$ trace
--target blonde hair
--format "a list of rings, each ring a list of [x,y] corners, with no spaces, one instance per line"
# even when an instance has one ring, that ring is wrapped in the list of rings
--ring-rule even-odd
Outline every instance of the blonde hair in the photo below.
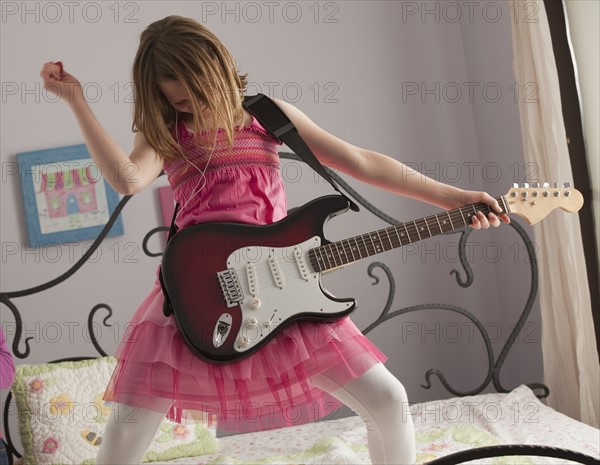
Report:
[[[230,148],[233,143],[236,122],[243,118],[242,101],[247,83],[247,75],[240,75],[233,57],[217,37],[205,27],[193,19],[176,16],[170,16],[149,25],[141,34],[140,43],[133,65],[134,100],[133,132],[141,131],[149,143],[163,159],[170,160],[185,156],[179,145],[174,143],[170,130],[177,120],[177,113],[159,88],[159,82],[165,80],[178,80],[190,95],[195,128],[202,127],[200,118],[202,107],[211,111],[214,132],[221,126],[225,131]]]

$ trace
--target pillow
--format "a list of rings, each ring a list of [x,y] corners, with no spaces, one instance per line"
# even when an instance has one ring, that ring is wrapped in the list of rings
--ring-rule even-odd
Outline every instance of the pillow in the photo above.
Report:
[[[101,400],[116,363],[113,356],[75,362],[62,362],[53,364],[17,365],[15,379],[11,388],[17,404],[19,427],[23,450],[23,465],[45,464],[94,464],[112,405]],[[169,421],[165,418],[144,458],[144,462],[164,460],[214,453],[218,451],[216,429],[201,421],[185,425]]]

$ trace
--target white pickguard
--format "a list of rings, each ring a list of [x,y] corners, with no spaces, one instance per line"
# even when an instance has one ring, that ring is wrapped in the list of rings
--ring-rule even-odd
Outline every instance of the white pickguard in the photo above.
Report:
[[[235,274],[244,299],[238,302],[242,315],[242,325],[239,333],[227,335],[236,338],[235,349],[240,352],[250,349],[265,338],[279,325],[299,313],[314,313],[333,314],[343,312],[353,305],[351,302],[334,302],[324,294],[320,286],[320,273],[313,271],[307,256],[308,250],[320,245],[321,240],[318,235],[306,241],[293,246],[280,248],[274,247],[245,247],[234,252],[227,259],[227,269]]]

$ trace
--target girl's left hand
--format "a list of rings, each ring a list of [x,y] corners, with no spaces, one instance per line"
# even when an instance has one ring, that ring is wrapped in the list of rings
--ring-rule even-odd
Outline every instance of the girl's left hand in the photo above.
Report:
[[[458,208],[463,206],[480,202],[490,205],[491,209],[497,212],[501,212],[502,210],[499,204],[492,196],[485,192],[477,191],[471,191],[461,190],[457,197],[454,200],[456,204],[453,208]],[[498,214],[491,212],[486,216],[483,212],[479,211],[472,218],[472,222],[470,227],[477,230],[482,229],[486,229],[491,226],[498,227],[502,222],[507,224],[510,223],[510,219],[507,214],[503,213]]]

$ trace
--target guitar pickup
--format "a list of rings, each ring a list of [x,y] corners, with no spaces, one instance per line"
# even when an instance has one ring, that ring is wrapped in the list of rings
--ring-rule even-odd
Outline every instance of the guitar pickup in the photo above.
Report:
[[[278,262],[272,254],[268,259],[268,264],[276,286],[281,289],[283,289],[285,281]]]
[[[228,269],[217,273],[217,275],[222,292],[228,308],[234,307],[244,300],[244,294],[241,288],[235,269]]]

